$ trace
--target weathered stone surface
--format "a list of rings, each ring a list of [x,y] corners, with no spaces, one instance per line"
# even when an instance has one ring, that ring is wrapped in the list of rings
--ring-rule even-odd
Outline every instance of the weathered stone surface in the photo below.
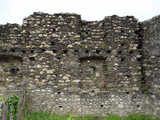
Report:
[[[160,94],[159,57],[159,40],[160,18],[159,16],[148,21],[143,22],[139,22],[132,16],[120,17],[115,15],[107,17],[100,21],[82,21],[80,15],[74,14],[57,14],[51,15],[49,14],[37,12],[24,19],[22,26],[15,24],[0,25],[0,93],[3,94],[3,91],[19,91],[26,90],[31,98],[32,102],[31,110],[40,111],[40,110],[59,113],[67,113],[69,112],[79,114],[100,114],[104,115],[110,113],[125,115],[129,113],[136,113],[138,112],[160,116]]]
[[[143,46],[144,60],[143,64],[144,72],[144,79],[150,88],[150,93],[152,94],[156,94],[156,96],[160,98],[160,75],[159,77],[160,69],[159,70],[160,62],[160,34],[160,16],[157,16],[148,21],[143,22],[144,30],[144,37]]]
[[[8,106],[7,101],[1,101],[0,106],[0,119],[3,120],[7,120],[8,110]]]

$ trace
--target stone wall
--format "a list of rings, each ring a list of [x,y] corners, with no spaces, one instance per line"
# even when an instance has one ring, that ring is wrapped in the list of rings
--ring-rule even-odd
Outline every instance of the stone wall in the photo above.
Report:
[[[30,97],[30,109],[33,111],[45,111],[59,113],[92,114],[99,114],[104,115],[110,113],[125,115],[131,113],[140,113],[151,114],[156,116],[160,116],[160,107],[159,96],[158,98],[160,84],[158,74],[158,59],[158,31],[159,25],[158,21],[159,17],[149,21],[143,22],[138,22],[133,16],[119,17],[115,15],[107,17],[100,21],[82,21],[80,15],[74,14],[56,14],[52,15],[44,13],[35,13],[24,19],[22,26],[15,24],[0,25],[0,75],[2,76],[0,79],[0,87],[1,91],[9,91],[13,90],[22,91],[27,91]],[[151,48],[157,49],[153,51]],[[151,40],[154,39],[155,43]]]
[[[143,46],[144,56],[144,60],[143,64],[144,70],[144,81],[149,84],[148,85],[150,90],[151,95],[152,94],[156,94],[157,97],[160,98],[160,78],[159,74],[160,72],[159,68],[160,64],[160,26],[160,16],[158,16],[151,19],[152,20],[145,21],[143,22],[144,26],[144,31],[145,29],[144,36]]]

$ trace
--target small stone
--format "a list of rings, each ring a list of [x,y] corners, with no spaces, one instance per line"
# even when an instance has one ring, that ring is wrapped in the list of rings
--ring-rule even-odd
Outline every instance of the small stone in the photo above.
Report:
[[[40,34],[39,33],[39,37],[42,37],[44,35]]]
[[[121,104],[118,104],[119,109],[120,108],[121,108],[125,107]]]
[[[71,45],[66,46],[69,48],[70,48],[74,47]]]
[[[53,70],[47,70],[48,75],[49,74],[52,74],[53,72]]]
[[[73,81],[79,83],[81,80],[75,80]]]
[[[37,68],[41,68],[41,64],[40,66],[38,63]]]
[[[63,76],[63,80],[64,78],[65,80],[69,78],[67,76]]]
[[[149,72],[144,73],[147,75],[145,76],[150,76],[152,74]]]

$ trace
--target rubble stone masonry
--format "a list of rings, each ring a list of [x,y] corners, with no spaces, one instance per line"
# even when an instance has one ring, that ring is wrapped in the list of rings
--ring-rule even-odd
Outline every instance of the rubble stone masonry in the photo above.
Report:
[[[62,114],[68,113],[77,114],[90,114],[105,115],[111,113],[113,114],[126,115],[130,113],[139,113],[150,114],[156,116],[160,116],[160,16],[155,17],[147,21],[140,22],[132,16],[120,17],[115,15],[107,17],[100,21],[89,21],[81,20],[81,16],[76,14],[56,14],[52,15],[44,13],[36,12],[23,20],[23,25],[13,24],[0,25],[0,95],[6,95],[13,93],[24,94],[26,91],[30,98],[30,109],[33,111],[44,111]]]

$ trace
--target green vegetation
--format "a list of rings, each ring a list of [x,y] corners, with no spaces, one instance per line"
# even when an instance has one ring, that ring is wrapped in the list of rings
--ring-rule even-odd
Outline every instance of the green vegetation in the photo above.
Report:
[[[11,120],[16,120],[16,116],[18,108],[18,104],[19,98],[16,94],[11,94],[13,95],[9,96],[7,102],[8,100],[8,113],[7,120],[13,119]]]
[[[160,120],[160,118],[155,118],[149,115],[137,114],[133,114],[129,115],[125,117],[121,117],[117,115],[110,115],[104,118],[106,119],[103,120]]]
[[[5,96],[0,96],[0,102],[3,101],[8,103],[8,110],[7,115],[8,113],[7,117],[7,120],[16,120],[16,116],[18,108],[18,104],[19,98],[16,94],[11,94],[13,95]]]
[[[44,112],[32,112],[34,113],[26,114],[24,116],[24,120],[72,120],[72,117],[74,116],[70,115],[62,115],[52,114]]]
[[[31,102],[30,97],[30,95],[27,89],[25,87],[24,92],[24,98],[22,102],[24,103],[22,103],[23,107],[23,110],[22,110],[24,114],[28,114],[31,110],[30,109]]]
[[[135,114],[129,115],[125,117],[121,117],[117,115],[109,115],[105,117],[102,117],[91,115],[80,116],[67,114],[68,115],[62,115],[52,114],[44,112],[32,112],[34,113],[27,114],[24,116],[24,120],[160,120],[160,118],[155,118],[149,115]]]
[[[143,93],[148,94],[151,88],[150,85],[144,84],[146,83],[141,83],[141,86]]]
[[[0,96],[0,102],[7,101],[8,99],[8,97],[6,96]]]

